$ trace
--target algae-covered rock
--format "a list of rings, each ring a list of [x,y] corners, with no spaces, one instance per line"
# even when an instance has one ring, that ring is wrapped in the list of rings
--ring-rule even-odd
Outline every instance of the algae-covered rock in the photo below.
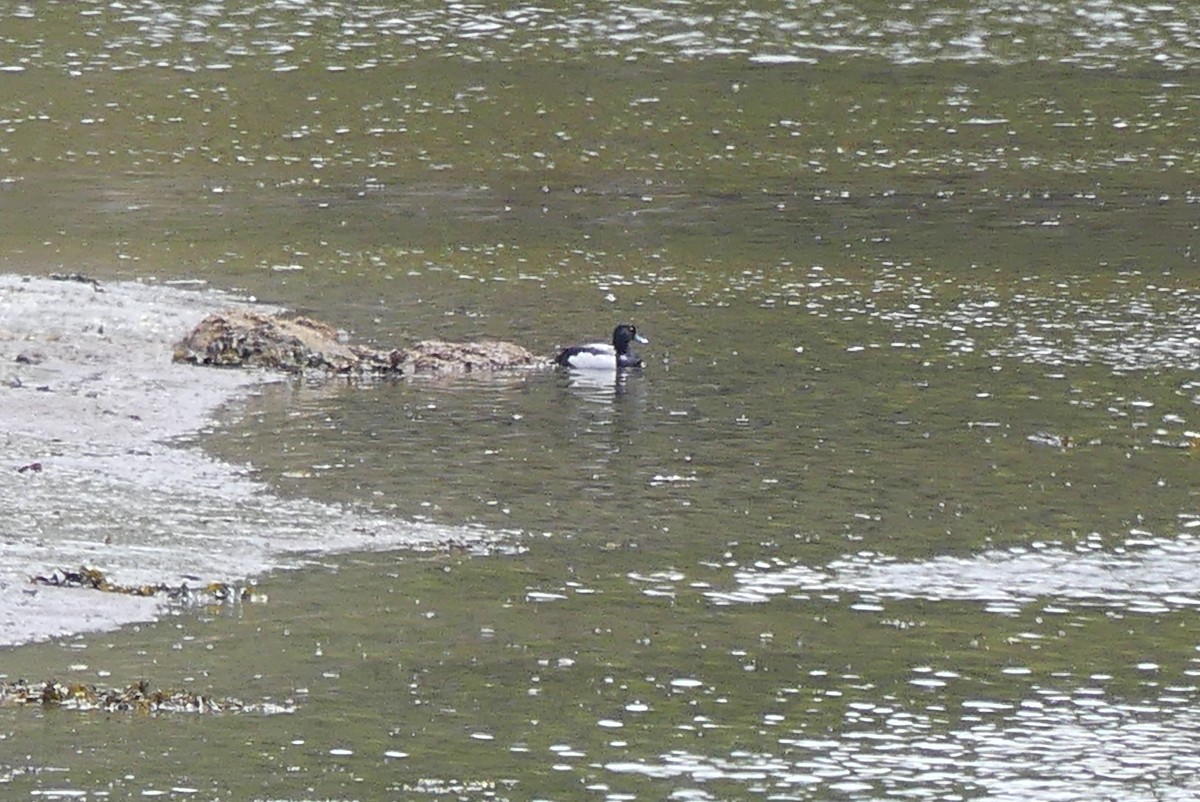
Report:
[[[517,344],[490,340],[468,343],[433,341],[419,342],[410,349],[379,349],[346,343],[332,326],[306,317],[285,317],[242,310],[234,310],[210,315],[174,347],[174,361],[204,365],[235,367],[260,367],[296,372],[319,370],[341,374],[366,373],[383,375],[483,371],[546,366],[548,362]]]
[[[409,349],[395,352],[401,355],[400,364],[404,371],[412,373],[430,372],[475,371],[499,370],[526,367],[544,367],[548,364],[547,360],[514,343],[494,340],[461,343],[430,340],[418,342]]]
[[[174,361],[205,365],[235,367],[261,367],[295,372],[313,369],[322,369],[338,373],[365,370],[394,369],[386,355],[346,344],[340,341],[337,331],[327,324],[304,317],[287,318],[243,310],[232,310],[208,315],[174,349]]]

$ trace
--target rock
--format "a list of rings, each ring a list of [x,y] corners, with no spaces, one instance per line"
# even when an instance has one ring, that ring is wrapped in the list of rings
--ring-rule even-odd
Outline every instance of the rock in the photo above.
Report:
[[[334,328],[325,323],[304,317],[289,318],[241,310],[210,314],[174,347],[174,361],[204,365],[238,367],[262,367],[293,372],[320,370],[341,374],[399,375],[406,373],[444,373],[546,366],[548,362],[516,344],[488,340],[472,343],[424,341],[407,350],[396,349],[384,350],[345,343]]]
[[[39,351],[23,351],[15,357],[15,361],[20,364],[38,365],[45,361],[45,355]]]
[[[174,361],[204,365],[238,367],[261,367],[296,372],[312,369],[323,369],[337,374],[367,370],[378,372],[395,371],[394,364],[387,354],[343,344],[332,326],[304,317],[286,318],[241,309],[207,315],[174,349]]]
[[[497,370],[525,367],[545,367],[548,363],[546,359],[535,355],[523,347],[509,342],[490,340],[462,343],[431,340],[419,342],[406,351],[393,352],[403,355],[400,364],[403,370],[410,373]]]

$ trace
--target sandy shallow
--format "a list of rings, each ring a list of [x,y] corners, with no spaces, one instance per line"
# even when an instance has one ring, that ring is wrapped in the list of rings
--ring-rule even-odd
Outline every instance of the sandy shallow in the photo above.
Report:
[[[484,530],[409,523],[370,512],[301,499],[281,499],[239,467],[211,458],[192,441],[227,403],[280,376],[267,373],[203,368],[171,363],[171,345],[211,311],[246,304],[226,294],[133,283],[90,284],[0,274],[0,645],[11,645],[154,619],[163,612],[163,600],[32,584],[31,577],[86,565],[100,569],[113,583],[199,586],[213,581],[236,582],[271,571],[299,566],[313,555],[337,551],[433,546],[494,538]],[[20,469],[38,463],[41,470]]]

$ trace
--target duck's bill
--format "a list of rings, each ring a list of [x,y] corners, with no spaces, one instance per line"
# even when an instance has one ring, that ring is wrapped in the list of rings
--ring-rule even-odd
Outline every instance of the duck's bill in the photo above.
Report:
[[[642,344],[649,344],[649,340],[641,334],[635,334],[635,341]]]

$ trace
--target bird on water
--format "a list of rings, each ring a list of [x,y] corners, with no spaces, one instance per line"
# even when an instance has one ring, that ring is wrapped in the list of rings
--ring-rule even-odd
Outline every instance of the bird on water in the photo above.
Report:
[[[561,366],[582,370],[601,370],[616,371],[643,367],[643,359],[629,347],[635,342],[645,344],[650,341],[638,333],[634,325],[622,323],[614,329],[611,343],[598,342],[572,346],[565,348],[556,356],[554,361]]]

